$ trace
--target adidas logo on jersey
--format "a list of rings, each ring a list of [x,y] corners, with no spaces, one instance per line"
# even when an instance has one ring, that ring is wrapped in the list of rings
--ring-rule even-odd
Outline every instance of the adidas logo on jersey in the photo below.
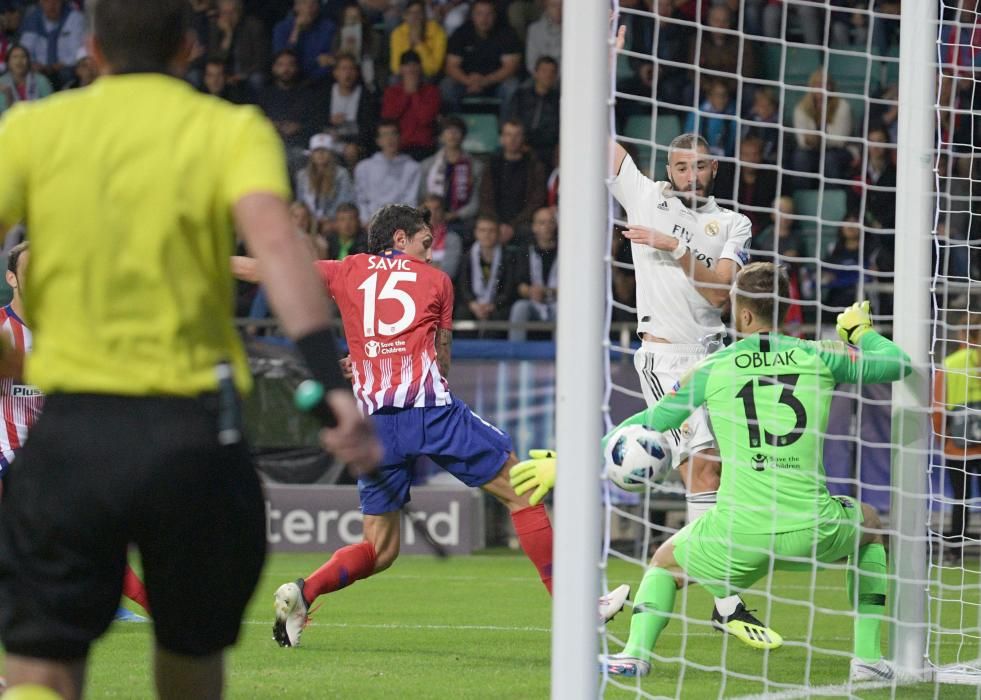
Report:
[[[666,200],[662,200],[658,202],[657,208],[664,211],[668,211],[669,208],[667,203]]]

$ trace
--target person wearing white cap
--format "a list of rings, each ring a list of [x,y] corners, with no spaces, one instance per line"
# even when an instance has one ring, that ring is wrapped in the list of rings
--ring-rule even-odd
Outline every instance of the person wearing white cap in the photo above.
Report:
[[[319,133],[311,137],[308,152],[309,157],[308,164],[296,174],[296,198],[306,204],[317,223],[317,229],[322,233],[332,232],[338,205],[345,203],[353,203],[355,199],[354,187],[348,172],[337,164],[335,152],[336,146],[334,138],[330,134]]]

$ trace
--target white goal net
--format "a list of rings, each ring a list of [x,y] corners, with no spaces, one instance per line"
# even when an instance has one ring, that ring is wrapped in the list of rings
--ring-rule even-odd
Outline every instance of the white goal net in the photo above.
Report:
[[[670,618],[650,652],[651,674],[636,678],[603,672],[602,690],[607,696],[676,697],[899,697],[914,680],[917,697],[981,697],[981,416],[981,305],[975,184],[981,184],[974,139],[981,138],[981,97],[975,65],[981,67],[981,26],[975,0],[907,0],[932,19],[916,29],[931,32],[929,47],[916,59],[900,53],[900,3],[883,0],[619,0],[615,24],[627,27],[625,48],[615,55],[615,136],[640,171],[656,182],[666,180],[669,143],[684,132],[700,133],[719,165],[713,193],[720,206],[749,217],[751,259],[777,262],[790,273],[788,333],[809,339],[836,339],[835,317],[854,301],[870,300],[876,329],[899,342],[903,325],[921,328],[922,348],[903,347],[913,358],[930,356],[914,373],[926,386],[905,426],[896,422],[898,384],[839,384],[834,391],[823,451],[828,490],[871,505],[881,514],[890,563],[881,644],[883,659],[893,659],[914,629],[918,677],[872,678],[854,676],[857,593],[846,590],[846,570],[863,575],[845,559],[795,572],[772,569],[741,597],[758,619],[784,637],[780,649],[756,650],[712,625],[714,598],[698,585],[678,590]],[[628,582],[636,593],[656,548],[687,522],[691,505],[678,474],[631,495],[611,485],[607,488],[604,584],[609,588]],[[900,64],[919,59],[930,79],[933,154],[900,158]],[[612,332],[607,417],[610,428],[647,405],[634,361],[641,338]],[[612,322],[637,322],[637,280],[632,247],[619,230],[633,221],[614,201],[610,301]],[[932,230],[905,219],[899,165],[930,171]],[[603,630],[602,654],[620,653],[630,636],[630,606]],[[927,272],[909,276],[896,262],[914,250]],[[912,293],[925,300],[921,317],[904,301]],[[921,596],[922,608],[892,604]],[[925,552],[922,561],[910,561],[909,552]]]

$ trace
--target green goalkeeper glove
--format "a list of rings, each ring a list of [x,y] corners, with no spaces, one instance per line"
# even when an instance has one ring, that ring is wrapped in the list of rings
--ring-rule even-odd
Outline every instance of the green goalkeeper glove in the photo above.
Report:
[[[873,328],[870,313],[870,301],[864,301],[855,303],[837,316],[837,333],[846,343],[857,344],[861,336]]]
[[[521,495],[532,489],[536,489],[529,500],[531,505],[538,505],[555,485],[556,452],[551,450],[534,449],[529,451],[529,459],[518,463],[510,469],[510,482],[517,495]]]

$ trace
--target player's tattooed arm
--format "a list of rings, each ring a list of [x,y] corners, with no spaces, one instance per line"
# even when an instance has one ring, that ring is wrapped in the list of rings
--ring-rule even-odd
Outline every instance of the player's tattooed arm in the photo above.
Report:
[[[450,370],[451,360],[452,331],[447,329],[437,329],[436,336],[436,353],[437,365],[442,376],[447,379]]]

